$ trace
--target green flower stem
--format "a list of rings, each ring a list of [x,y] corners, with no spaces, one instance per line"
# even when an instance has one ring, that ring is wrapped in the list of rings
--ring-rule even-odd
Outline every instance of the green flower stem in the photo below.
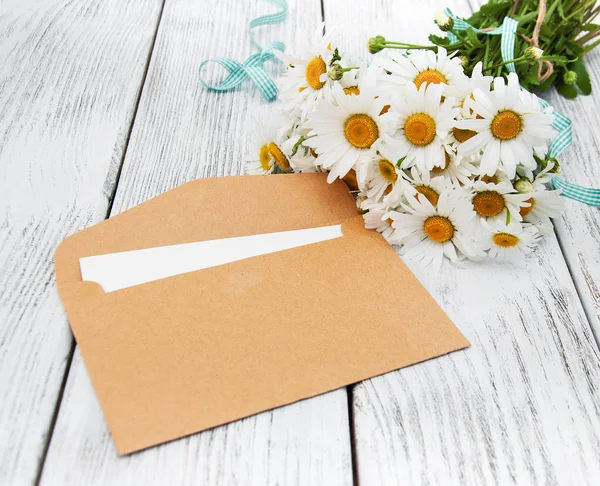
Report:
[[[575,40],[575,42],[581,45],[585,44],[584,43],[589,41],[600,35],[600,29],[597,30],[589,32],[585,35]]]
[[[600,39],[598,40],[597,40],[591,44],[584,46],[584,54],[586,54],[593,49],[599,45],[600,45]]]
[[[436,47],[434,46],[426,46],[407,43],[400,42],[388,41],[386,40],[385,44],[384,44],[386,48],[409,49],[431,49]]]
[[[525,56],[521,56],[519,57],[514,59],[501,62],[489,67],[483,69],[483,72],[500,68],[508,64],[513,63],[517,64],[527,60]],[[541,57],[540,60],[544,60]]]

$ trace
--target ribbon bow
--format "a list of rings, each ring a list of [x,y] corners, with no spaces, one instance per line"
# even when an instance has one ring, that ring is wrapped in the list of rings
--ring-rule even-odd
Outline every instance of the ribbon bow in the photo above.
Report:
[[[267,0],[268,2],[281,7],[279,12],[262,16],[254,19],[249,24],[248,33],[252,43],[260,52],[251,55],[244,63],[228,58],[219,58],[204,60],[199,67],[200,82],[208,89],[221,92],[230,90],[238,86],[248,77],[258,86],[262,94],[269,102],[276,98],[278,91],[274,81],[265,70],[264,63],[269,60],[278,60],[274,51],[284,52],[285,47],[284,43],[277,41],[272,42],[263,48],[255,39],[252,31],[255,27],[283,22],[287,15],[287,5],[286,0]],[[214,62],[225,68],[229,73],[225,79],[216,85],[212,85],[203,80],[202,71],[207,64]]]

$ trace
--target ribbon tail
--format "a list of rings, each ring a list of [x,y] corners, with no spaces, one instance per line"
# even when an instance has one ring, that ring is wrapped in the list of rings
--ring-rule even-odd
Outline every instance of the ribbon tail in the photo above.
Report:
[[[563,180],[558,177],[553,177],[551,182],[553,187],[556,189],[560,189],[562,195],[576,201],[595,207],[600,207],[600,189],[583,187]]]

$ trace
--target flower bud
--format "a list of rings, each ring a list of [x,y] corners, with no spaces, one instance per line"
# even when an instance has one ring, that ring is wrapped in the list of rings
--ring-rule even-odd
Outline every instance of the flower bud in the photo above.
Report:
[[[342,66],[338,63],[334,63],[331,67],[328,72],[328,77],[333,80],[336,81],[342,79],[344,72]]]
[[[438,12],[435,16],[435,22],[438,26],[440,30],[446,32],[451,30],[454,26],[454,22],[452,18],[442,12]]]
[[[386,40],[383,36],[379,35],[377,36],[369,39],[368,44],[369,53],[374,54],[380,51],[385,48]]]
[[[522,178],[517,181],[514,185],[515,190],[519,193],[522,194],[526,194],[532,192],[534,188],[532,182],[528,179]]]
[[[529,61],[532,62],[537,62],[543,55],[543,50],[537,47],[530,46],[525,49],[524,54],[525,58]]]
[[[563,80],[565,84],[570,85],[575,84],[577,81],[578,77],[576,72],[574,71],[566,70],[563,75]]]

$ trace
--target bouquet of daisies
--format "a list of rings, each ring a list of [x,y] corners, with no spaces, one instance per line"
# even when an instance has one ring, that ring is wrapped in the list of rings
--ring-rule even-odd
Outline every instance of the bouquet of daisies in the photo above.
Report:
[[[334,37],[317,34],[306,48],[296,56],[285,53],[286,76],[281,79],[278,114],[259,124],[247,166],[247,172],[253,174],[285,172],[327,172],[329,183],[341,178],[354,194],[367,227],[378,231],[392,244],[399,245],[404,256],[439,267],[444,259],[521,259],[536,246],[542,236],[553,231],[549,217],[558,217],[562,209],[562,199],[558,191],[549,190],[545,184],[558,168],[556,161],[547,157],[548,145],[556,135],[552,107],[544,108],[536,96],[520,88],[517,75],[512,73],[505,77],[490,77],[480,62],[467,76],[459,56],[449,56],[443,46],[378,54],[371,65],[350,62],[335,46]]]

